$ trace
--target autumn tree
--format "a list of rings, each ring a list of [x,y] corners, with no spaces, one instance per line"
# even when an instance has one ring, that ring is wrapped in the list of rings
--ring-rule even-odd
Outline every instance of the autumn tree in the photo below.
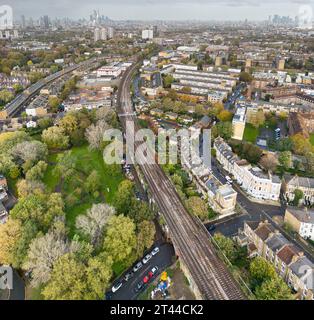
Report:
[[[104,120],[100,120],[95,124],[93,124],[86,129],[85,135],[91,149],[95,149],[96,150],[100,149],[103,143],[104,134],[110,127],[106,121]]]
[[[72,254],[66,254],[58,259],[54,265],[53,269],[50,275],[50,280],[42,291],[43,296],[47,300],[83,300],[85,294],[87,290],[87,285],[85,275],[85,265],[81,262]]]
[[[17,182],[17,193],[19,198],[21,198],[26,197],[33,194],[33,195],[40,194],[44,194],[46,190],[46,188],[45,184],[39,181],[32,180],[28,180],[22,179]]]
[[[280,165],[286,170],[290,169],[292,166],[292,155],[291,151],[284,151],[280,153],[278,159]]]
[[[127,260],[131,258],[133,251],[136,247],[137,240],[135,230],[135,224],[130,218],[120,215],[111,217],[109,221],[108,220],[106,235],[104,239],[104,248],[107,253],[112,257],[114,262],[122,262]]]
[[[42,180],[47,169],[48,165],[47,163],[43,161],[39,161],[37,164],[27,171],[25,176],[26,178],[26,180],[33,181],[37,181]]]
[[[255,294],[257,300],[292,300],[294,299],[290,289],[284,281],[277,275],[273,278],[269,279],[265,281],[256,289]]]
[[[57,193],[54,193],[49,195],[46,194],[30,195],[24,198],[21,198],[15,206],[11,211],[11,216],[15,219],[19,219],[23,223],[24,223],[30,220],[34,222],[39,228],[43,230],[47,230],[51,225],[55,218],[62,217],[64,216],[63,207],[64,207],[61,194]]]
[[[20,221],[15,219],[9,218],[7,222],[4,224],[0,224],[0,244],[1,242],[0,251],[0,265],[4,264],[5,265],[11,265],[14,259],[14,248],[18,241],[21,234],[21,232],[22,226]]]
[[[230,111],[224,110],[222,110],[217,116],[218,119],[223,122],[227,122],[232,120],[233,115]]]
[[[42,236],[38,237],[31,242],[26,260],[23,266],[24,269],[32,272],[32,279],[31,283],[33,287],[37,287],[39,285],[47,283],[49,281],[51,272],[53,268],[54,263],[62,256],[70,251],[70,245],[65,235],[55,230],[51,230],[46,234]]]
[[[150,221],[143,221],[138,225],[137,244],[137,254],[140,258],[142,256],[146,248],[147,249],[148,249],[153,245],[155,237],[156,231],[154,223]]]
[[[262,284],[264,282],[262,281],[273,279],[276,275],[276,271],[274,268],[268,261],[261,257],[257,257],[250,263],[249,270],[254,286],[258,286]]]
[[[62,150],[68,148],[69,144],[69,137],[65,135],[65,134],[62,128],[55,126],[47,129],[43,131],[42,136],[42,141],[47,145],[49,149],[60,149]]]
[[[91,209],[88,210],[86,215],[79,215],[76,221],[76,225],[77,229],[81,231],[81,232],[89,237],[91,242],[94,246],[98,246],[103,236],[104,229],[110,218],[115,215],[115,209],[107,204],[94,204]]]
[[[275,155],[271,153],[268,153],[261,157],[259,163],[265,170],[274,172],[276,169],[278,164],[278,160],[276,156]]]
[[[199,197],[194,196],[186,200],[186,205],[189,211],[193,214],[198,217],[202,220],[204,221],[205,220],[208,218],[208,207],[206,203]]]

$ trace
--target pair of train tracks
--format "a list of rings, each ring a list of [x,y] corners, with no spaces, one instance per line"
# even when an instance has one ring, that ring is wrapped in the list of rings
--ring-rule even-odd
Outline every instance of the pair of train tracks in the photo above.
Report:
[[[149,187],[155,201],[164,217],[169,228],[170,235],[177,253],[184,264],[188,269],[193,281],[204,299],[209,300],[241,300],[245,298],[238,284],[234,279],[223,262],[217,255],[207,233],[201,224],[190,215],[182,203],[172,183],[158,164],[141,164],[139,166]],[[123,129],[126,133],[130,123],[134,124],[135,131],[139,129],[136,116],[134,115],[129,90],[133,72],[136,70],[137,65],[133,65],[127,72],[122,80],[118,96],[118,108],[119,113],[125,115],[120,117]]]

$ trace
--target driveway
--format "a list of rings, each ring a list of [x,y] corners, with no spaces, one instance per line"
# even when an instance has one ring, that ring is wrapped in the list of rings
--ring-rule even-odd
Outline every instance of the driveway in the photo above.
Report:
[[[127,283],[122,279],[123,285],[116,293],[112,293],[112,300],[136,300],[139,294],[144,291],[147,286],[140,292],[136,293],[134,289],[135,289],[137,284],[145,277],[152,268],[156,266],[159,268],[157,276],[167,268],[173,264],[173,258],[175,255],[174,249],[172,245],[167,243],[160,245],[156,244],[160,250],[157,255],[152,257],[152,259],[139,270],[135,273],[133,277]],[[130,268],[126,273],[133,269]],[[114,283],[118,282],[117,279]],[[120,279],[124,278],[122,276]]]

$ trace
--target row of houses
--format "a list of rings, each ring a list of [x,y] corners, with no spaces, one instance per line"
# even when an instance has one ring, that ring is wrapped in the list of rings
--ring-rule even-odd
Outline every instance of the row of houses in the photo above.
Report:
[[[6,222],[8,217],[8,213],[6,209],[2,203],[8,199],[7,189],[8,191],[7,181],[4,175],[0,174],[0,224],[2,224]]]
[[[213,210],[223,216],[233,214],[235,210],[237,197],[237,192],[228,184],[224,185],[217,179],[213,175],[209,166],[202,160],[202,156],[199,150],[194,150],[190,143],[189,146],[181,145],[181,160],[183,168],[189,173],[190,177],[195,183],[200,193],[207,199],[210,206]],[[205,116],[196,124],[190,127],[191,139],[197,138],[202,130],[209,127],[211,123],[211,119],[209,117]]]
[[[313,300],[314,264],[309,258],[305,256],[303,252],[286,238],[266,220],[264,221],[248,221],[244,223],[244,228],[237,238],[240,244],[247,245],[249,257],[254,257],[259,256],[264,258],[274,266],[279,276],[282,277],[289,286],[296,294],[298,299],[302,299]]]
[[[256,199],[278,201],[279,199],[281,188],[281,181],[278,176],[263,172],[260,168],[253,166],[233,153],[231,148],[222,138],[218,137],[214,142],[214,148],[216,151],[216,158],[226,171],[230,173],[241,187],[247,194]]]

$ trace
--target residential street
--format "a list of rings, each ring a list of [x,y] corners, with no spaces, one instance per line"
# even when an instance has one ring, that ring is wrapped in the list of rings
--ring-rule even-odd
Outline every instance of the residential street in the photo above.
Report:
[[[157,241],[156,246],[158,246],[160,250],[158,254],[152,257],[147,264],[143,265],[143,267],[134,274],[134,275],[128,282],[122,281],[123,283],[122,287],[115,293],[112,296],[112,300],[135,300],[138,296],[142,292],[147,288],[147,285],[143,288],[141,292],[135,292],[135,289],[138,283],[143,280],[143,279],[153,267],[157,266],[159,270],[158,271],[157,277],[167,268],[172,265],[174,255],[175,255],[173,246],[169,244],[165,243],[159,246]],[[125,273],[125,274],[132,270],[133,266]],[[156,275],[155,277],[152,279],[156,279]],[[122,279],[124,275],[123,276],[119,279]],[[115,283],[119,281],[117,280]],[[138,262],[137,261],[134,265]]]
[[[238,193],[237,199],[237,203],[241,205],[246,212],[241,215],[236,216],[227,218],[214,224],[215,226],[215,230],[212,230],[211,233],[219,232],[228,237],[236,235],[239,229],[243,229],[244,221],[262,221],[267,219],[270,223],[288,238],[291,242],[300,247],[309,258],[313,259],[314,255],[313,250],[308,246],[287,234],[282,228],[275,223],[272,219],[276,216],[284,217],[286,207],[282,203],[281,207],[252,202],[247,197],[243,195],[243,192],[239,186],[234,183],[233,182],[232,186]],[[227,183],[226,182],[225,176],[228,175],[217,162],[213,157],[212,162],[212,170],[215,177],[223,183]]]

